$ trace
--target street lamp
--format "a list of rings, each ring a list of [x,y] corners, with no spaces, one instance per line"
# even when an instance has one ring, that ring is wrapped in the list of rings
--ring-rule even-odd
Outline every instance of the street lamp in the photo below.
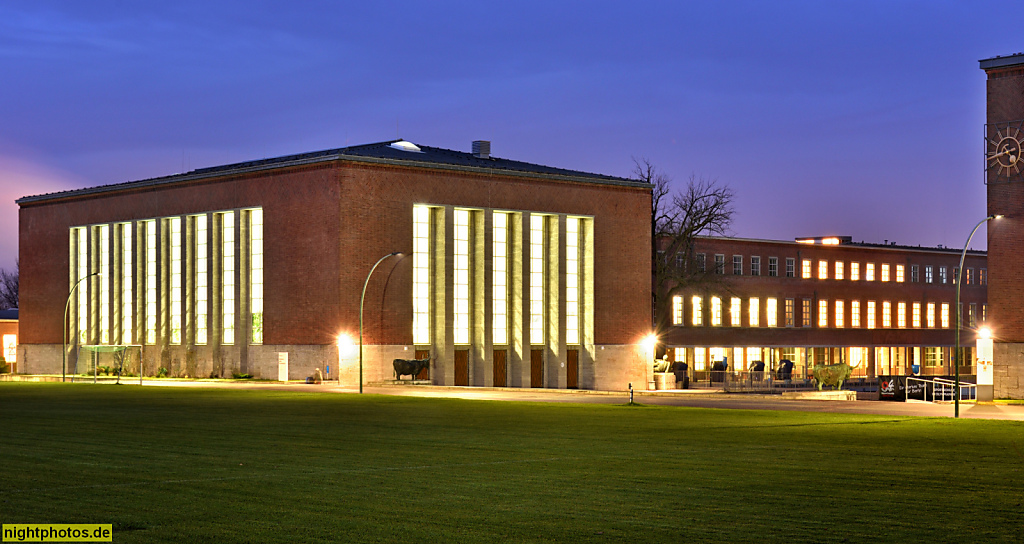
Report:
[[[363,306],[365,298],[365,294],[368,283],[373,272],[380,263],[389,257],[401,255],[401,252],[393,252],[384,256],[377,261],[371,269],[364,283],[360,302],[359,325],[359,393],[363,394]]]
[[[989,220],[1000,218],[1004,216],[998,214],[994,214],[986,217],[979,222],[973,229],[968,238],[961,255],[956,282],[956,300],[955,309],[957,317],[956,322],[955,345],[954,363],[955,369],[954,397],[955,411],[955,418],[959,418],[960,390],[960,374],[959,370],[961,361],[960,346],[960,331],[962,324],[962,312],[960,306],[960,295],[964,272],[963,271],[964,262],[967,250],[971,240],[978,229]]]
[[[90,277],[95,276],[102,276],[101,272],[94,272],[89,274],[88,274],[76,282],[69,292],[66,302],[64,313],[64,318],[62,322],[63,326],[62,361],[62,382],[66,381],[66,359],[67,331],[68,328],[67,317],[70,301],[77,287],[84,281]]]

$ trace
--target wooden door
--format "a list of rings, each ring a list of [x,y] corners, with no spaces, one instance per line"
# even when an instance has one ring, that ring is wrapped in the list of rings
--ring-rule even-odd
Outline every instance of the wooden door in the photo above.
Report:
[[[468,367],[468,360],[469,350],[455,350],[454,373],[454,385],[459,386],[469,386]]]
[[[531,350],[531,388],[540,388],[544,387],[543,378],[544,378],[543,365],[543,350]]]
[[[428,365],[413,379],[420,380],[430,380],[430,365]],[[430,353],[429,350],[415,350],[415,359],[426,359],[430,357]]]
[[[579,351],[575,349],[571,349],[567,351],[566,373],[567,372],[566,388],[570,389],[577,389],[579,386]]]
[[[493,387],[507,387],[507,350],[493,350]]]

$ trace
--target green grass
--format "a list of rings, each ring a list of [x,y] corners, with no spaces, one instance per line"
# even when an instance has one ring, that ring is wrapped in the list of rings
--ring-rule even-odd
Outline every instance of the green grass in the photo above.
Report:
[[[1016,422],[662,407],[516,403],[355,395],[71,384],[0,383],[0,523],[113,523],[115,542],[434,542],[680,542],[707,541],[846,542],[929,541],[1024,542],[1024,424]]]

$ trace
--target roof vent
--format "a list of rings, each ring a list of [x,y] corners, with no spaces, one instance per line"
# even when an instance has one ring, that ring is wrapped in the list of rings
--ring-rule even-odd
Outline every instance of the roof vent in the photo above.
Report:
[[[389,143],[389,147],[399,150],[410,152],[415,152],[422,153],[422,150],[416,145],[410,142],[403,140],[399,140],[390,144]]]
[[[481,140],[477,140],[472,142],[472,154],[476,157],[486,159],[490,159],[490,141]]]

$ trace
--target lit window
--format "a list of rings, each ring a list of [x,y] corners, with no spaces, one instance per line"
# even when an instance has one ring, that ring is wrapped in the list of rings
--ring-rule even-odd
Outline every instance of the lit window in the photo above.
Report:
[[[824,260],[818,260],[818,279],[823,280],[828,279],[828,262]]]
[[[168,220],[170,230],[170,338],[169,343],[179,346],[182,342],[183,323],[182,318],[183,287],[181,270],[182,266],[182,248],[181,243],[182,233],[180,217],[173,217]]]
[[[208,272],[209,268],[208,255],[208,231],[206,215],[197,215],[195,219],[196,271],[195,289],[196,305],[196,323],[195,342],[199,345],[207,344],[208,340]]]
[[[828,327],[828,303],[827,299],[819,299],[818,308],[818,328],[824,328]]]
[[[860,302],[857,300],[852,300],[850,307],[850,323],[851,327],[856,328],[861,327]]]
[[[888,301],[884,301],[882,305],[882,328],[891,328],[892,324],[891,317],[891,303]]]
[[[886,282],[890,281],[890,265],[886,263],[881,265],[880,280],[882,282]]]
[[[986,268],[982,268],[980,269],[979,270],[979,276],[978,274],[979,285],[986,285],[987,283],[987,270]]]
[[[865,263],[865,281],[875,281],[875,267],[874,263]]]
[[[983,322],[987,322],[987,303],[982,303],[981,310],[981,321]]]
[[[843,300],[836,300],[834,304],[834,308],[835,328],[845,328],[845,309],[844,307],[845,305]]]
[[[699,347],[694,349],[694,371],[704,371],[706,368],[706,348]]]
[[[455,209],[454,214],[454,249],[453,253],[454,261],[454,273],[453,282],[454,292],[453,331],[454,343],[464,345],[469,343],[470,318],[469,269],[470,211],[463,209]],[[531,290],[535,287],[531,283]]]
[[[111,316],[110,301],[110,284],[112,279],[110,272],[110,237],[109,225],[100,225],[98,229],[100,255],[99,270],[100,274],[97,279],[99,286],[99,306],[100,344],[110,344],[110,320]]]
[[[915,328],[921,328],[921,304],[918,302],[914,302],[912,305],[912,315],[911,326]]]
[[[711,326],[721,326],[722,322],[722,301],[720,297],[714,296],[711,299]]]
[[[802,279],[809,279],[812,277],[811,262],[809,259],[803,259],[802,262]]]
[[[79,341],[84,344],[88,342],[88,281],[79,284],[78,289],[78,319]],[[89,274],[88,245],[88,232],[86,228],[77,228],[78,245],[78,282],[86,278]]]
[[[907,302],[897,302],[896,305],[896,327],[903,329],[907,328]]]
[[[935,303],[926,303],[926,323],[928,328],[933,328],[936,326]]]
[[[264,336],[264,259],[263,212],[261,208],[249,210],[250,222],[250,276],[251,280],[250,295],[251,325],[251,340],[253,344],[262,344]]]
[[[413,209],[413,344],[424,345],[430,343],[429,305],[430,301],[429,294],[430,284],[429,263],[430,207],[417,205]]]
[[[679,325],[683,323],[683,304],[681,296],[673,296],[672,300],[673,308],[673,325]]]
[[[746,356],[748,364],[754,362],[760,362],[762,358],[762,349],[759,347],[750,347],[746,349]],[[736,369],[741,370],[740,362],[737,356],[737,362]]]
[[[152,345],[156,343],[157,314],[157,243],[156,220],[148,220],[143,222],[146,239],[146,289],[145,293],[146,299],[146,343]]]
[[[759,306],[759,298],[750,298],[748,302],[749,324],[750,327],[760,327],[759,318],[760,309]]]
[[[900,283],[904,282],[905,277],[904,272],[905,266],[898,263],[895,268],[896,272],[896,282]]]
[[[929,284],[933,283],[933,265],[925,265],[925,283]]]
[[[235,328],[235,227],[234,223],[235,217],[234,212],[223,212],[222,217],[222,293],[223,307],[222,340],[223,344],[233,344]]]
[[[121,224],[122,244],[122,275],[121,286],[122,290],[121,297],[122,337],[121,344],[134,344],[133,331],[134,304],[133,277],[133,258],[132,223]]]
[[[844,280],[844,261],[836,261],[834,265],[834,279],[839,280]]]
[[[766,303],[766,325],[769,327],[778,327],[778,322],[777,316],[778,304],[776,298],[767,298]]]
[[[947,268],[944,266],[940,267],[939,268],[939,283],[944,284],[948,283],[947,282]]]
[[[964,282],[967,286],[972,284],[973,276],[973,268],[966,268],[965,271],[965,275]]]
[[[784,311],[785,313],[784,318],[786,327],[791,327],[795,326],[795,303],[794,299],[785,299],[785,307]]]
[[[730,314],[731,326],[737,327],[741,326],[742,313],[741,306],[741,299],[737,297],[732,297],[730,300]]]
[[[492,344],[497,345],[508,345],[508,259],[507,248],[509,214],[502,212],[493,212],[492,219],[493,248],[492,265],[493,272],[492,287]],[[567,267],[571,262],[575,267],[575,282],[578,287],[578,255],[567,247]],[[681,309],[680,307],[678,320],[676,316],[676,308],[677,302],[681,307],[681,299],[673,296],[673,324],[679,324],[681,320]],[[578,344],[578,306],[573,307],[567,306],[567,313],[574,310],[577,312],[576,342],[568,342],[572,344]],[[567,329],[567,336],[573,334]],[[567,286],[567,300],[569,289]],[[578,244],[578,232],[576,238]],[[577,220],[574,224],[579,225]]]
[[[544,328],[544,249],[545,217],[537,214],[530,214],[530,344],[543,344],[545,339]]]
[[[850,281],[860,281],[860,262],[850,262]]]
[[[867,312],[866,316],[867,320],[867,329],[876,329],[876,301],[867,301]]]
[[[701,326],[703,321],[702,316],[702,300],[700,296],[693,296],[691,301],[692,303],[692,325],[697,326]]]
[[[802,299],[802,327],[811,327],[811,299]]]
[[[941,303],[940,314],[941,327],[946,329],[950,328],[950,318],[949,303]]]

